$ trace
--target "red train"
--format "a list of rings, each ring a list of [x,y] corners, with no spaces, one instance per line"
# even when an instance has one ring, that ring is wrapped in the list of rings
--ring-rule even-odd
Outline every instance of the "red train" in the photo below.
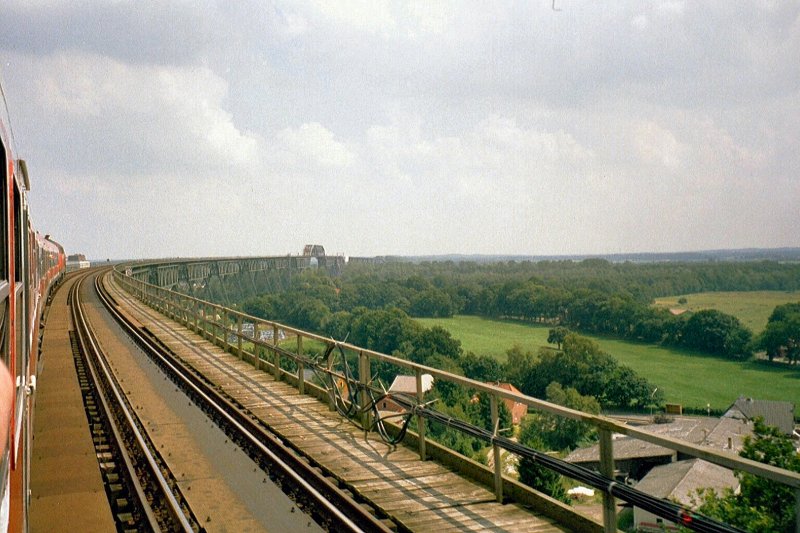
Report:
[[[27,196],[30,185],[26,164],[17,158],[4,94],[0,85],[3,104],[0,110],[0,153],[2,157],[0,207],[2,226],[0,233],[0,356],[6,368],[0,367],[0,447],[3,451],[0,466],[0,531],[27,531],[28,488],[32,427],[32,394],[35,389],[38,363],[41,317],[50,291],[65,273],[66,260],[63,248],[57,243],[35,231],[30,223]]]

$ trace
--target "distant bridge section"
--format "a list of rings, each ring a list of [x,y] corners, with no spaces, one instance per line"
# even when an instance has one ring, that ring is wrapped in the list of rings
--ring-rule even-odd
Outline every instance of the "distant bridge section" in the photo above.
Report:
[[[311,269],[320,269],[334,275],[340,274],[345,265],[345,258],[341,256],[326,256],[320,245],[307,245],[306,250],[315,254],[255,257],[197,258],[181,258],[143,261],[126,265],[126,275],[139,281],[199,298],[226,304],[232,303],[244,296],[270,292],[284,288],[290,282],[292,274]]]

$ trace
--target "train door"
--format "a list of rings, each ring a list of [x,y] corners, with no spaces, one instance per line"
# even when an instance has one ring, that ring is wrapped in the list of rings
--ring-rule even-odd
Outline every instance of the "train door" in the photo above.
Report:
[[[14,517],[22,523],[22,531],[25,531],[25,510],[23,493],[26,489],[23,471],[24,438],[26,398],[26,350],[25,279],[25,230],[23,226],[23,194],[15,177],[12,173],[8,177],[11,181],[12,197],[10,206],[13,232],[11,239],[11,247],[13,251],[10,276],[12,279],[10,295],[10,311],[9,344],[11,353],[9,370],[16,386],[11,428],[10,455],[10,473],[11,483],[10,516]]]
[[[13,350],[10,370],[16,385],[16,394],[13,419],[12,466],[16,461],[20,443],[24,405],[25,365],[25,337],[25,325],[26,321],[25,312],[24,268],[25,260],[24,241],[22,194],[15,179],[13,181],[13,205],[12,209],[13,219],[14,266],[13,273],[14,282],[12,299],[13,307]]]
[[[16,237],[19,241],[19,259],[20,275],[16,276],[21,286],[18,303],[20,321],[17,325],[19,339],[17,357],[18,402],[19,402],[17,427],[20,431],[18,438],[17,462],[16,467],[22,479],[22,483],[20,492],[22,509],[21,517],[23,522],[22,531],[27,531],[27,522],[29,502],[31,444],[32,434],[32,396],[30,359],[31,359],[32,336],[35,330],[31,320],[31,294],[35,292],[34,287],[31,283],[30,271],[32,267],[30,260],[31,238],[28,203],[24,192],[20,192],[20,223]],[[16,190],[16,184],[28,182],[19,178],[14,181]],[[21,172],[21,164],[17,170]]]

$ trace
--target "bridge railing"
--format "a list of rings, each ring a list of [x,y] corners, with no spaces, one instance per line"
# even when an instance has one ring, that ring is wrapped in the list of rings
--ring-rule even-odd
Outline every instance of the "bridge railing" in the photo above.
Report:
[[[600,473],[609,480],[614,480],[614,433],[625,435],[738,471],[745,472],[792,487],[795,493],[798,533],[800,533],[800,474],[744,458],[730,452],[724,452],[639,429],[600,415],[589,414],[444,371],[260,318],[148,283],[133,275],[127,265],[118,265],[112,274],[121,286],[148,305],[185,325],[226,350],[249,362],[257,369],[272,373],[277,380],[290,378],[302,393],[306,392],[306,370],[315,365],[324,367],[332,375],[333,347],[358,359],[357,369],[354,373],[363,388],[370,387],[373,363],[389,364],[409,371],[415,377],[417,401],[422,402],[424,395],[422,374],[488,395],[491,403],[492,426],[496,436],[499,430],[499,401],[510,400],[538,411],[589,424],[597,429],[599,437]],[[503,488],[509,486],[508,480],[503,476],[499,445],[495,442],[493,446],[494,491],[498,501],[504,501]],[[615,499],[609,490],[603,490],[603,530],[617,531]],[[429,457],[427,447],[436,445],[426,439],[426,420],[422,415],[416,415],[418,453],[423,460]],[[326,361],[312,360],[306,347],[310,345],[323,347],[328,356]],[[331,395],[329,399],[332,408],[336,399]],[[338,379],[346,379],[345,375],[337,374]]]

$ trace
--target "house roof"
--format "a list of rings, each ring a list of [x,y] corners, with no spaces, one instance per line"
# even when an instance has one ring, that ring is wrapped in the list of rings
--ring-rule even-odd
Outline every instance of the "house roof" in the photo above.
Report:
[[[412,395],[416,395],[416,376],[401,375],[397,375],[389,388],[389,392],[397,392]],[[422,374],[421,379],[422,383],[423,393],[431,390],[433,386],[434,380],[433,376],[429,374]]]
[[[669,423],[645,425],[638,428],[656,434],[708,447],[736,452],[741,448],[744,437],[752,432],[752,427],[740,420],[693,417],[680,417]],[[638,459],[653,457],[676,456],[676,452],[671,449],[631,437],[615,434],[613,443],[615,460]],[[567,456],[566,461],[577,463],[591,463],[599,461],[599,445],[596,444],[590,447],[577,449]]]
[[[527,415],[528,407],[524,403],[517,402],[512,399],[504,398],[503,401],[512,416],[512,424],[520,424],[521,420]],[[513,393],[522,394],[522,392],[512,384],[499,382],[488,382],[491,384]]]
[[[740,419],[749,421],[761,416],[765,424],[777,427],[785,434],[790,435],[794,429],[794,404],[786,401],[775,401],[761,400],[740,396],[729,408],[723,416],[729,418]]]
[[[659,457],[671,457],[676,455],[675,451],[668,448],[644,441],[624,436],[621,436],[614,440],[613,447],[615,461],[619,461],[633,459],[641,459]],[[579,464],[584,463],[595,463],[600,461],[599,444],[588,447],[576,449],[566,457],[566,461]]]
[[[739,482],[731,470],[700,459],[691,459],[654,467],[636,486],[637,489],[657,497],[671,499],[683,505],[691,507],[697,494],[697,490],[701,488],[712,488],[720,492],[725,488],[737,489]]]

